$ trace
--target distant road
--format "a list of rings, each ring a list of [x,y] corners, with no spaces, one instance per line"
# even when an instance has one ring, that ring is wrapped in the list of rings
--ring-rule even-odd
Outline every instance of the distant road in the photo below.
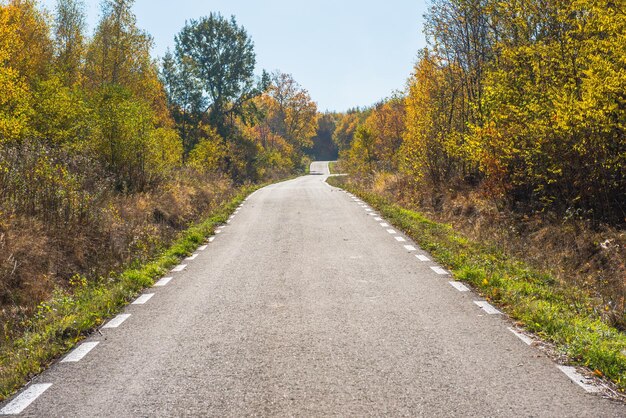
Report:
[[[512,324],[499,314],[490,314],[474,302],[484,300],[458,285],[422,251],[363,204],[324,183],[329,169],[327,163],[312,163],[310,175],[260,189],[247,200],[228,226],[201,252],[154,287],[113,322],[76,351],[37,378],[19,402],[11,404],[14,412],[23,407],[23,415],[46,417],[207,416],[398,416],[609,417],[626,416],[625,406],[584,392],[535,347],[528,346],[508,329]]]

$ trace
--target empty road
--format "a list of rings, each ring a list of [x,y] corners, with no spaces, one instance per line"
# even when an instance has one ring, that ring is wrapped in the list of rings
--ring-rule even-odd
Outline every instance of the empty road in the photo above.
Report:
[[[410,240],[379,217],[361,201],[324,183],[328,172],[327,163],[314,163],[310,175],[267,187],[254,193],[212,242],[159,283],[105,328],[33,381],[19,397],[0,406],[5,412],[40,417],[223,416],[477,416],[614,417],[626,415],[624,405],[585,392],[537,348],[529,346],[507,328],[512,326],[506,317],[477,306],[483,299],[459,286]]]

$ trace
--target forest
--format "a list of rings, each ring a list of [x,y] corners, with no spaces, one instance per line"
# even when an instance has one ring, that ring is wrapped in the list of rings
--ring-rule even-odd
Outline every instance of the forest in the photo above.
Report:
[[[405,89],[371,107],[349,111],[338,117],[333,138],[339,148],[343,169],[350,173],[353,183],[446,222],[480,240],[486,240],[557,275],[566,286],[591,292],[597,300],[596,309],[611,323],[623,329],[626,325],[626,237],[624,230],[626,222],[626,8],[622,2],[594,0],[517,0],[506,2],[487,0],[432,0],[424,21],[428,46],[420,51]]]
[[[243,184],[258,184],[300,173],[308,169],[309,153],[318,129],[318,109],[306,90],[289,75],[277,71],[256,76],[254,42],[235,18],[215,14],[188,21],[175,38],[175,48],[158,61],[151,56],[152,37],[137,26],[132,0],[102,0],[100,20],[92,34],[86,33],[85,4],[79,0],[59,0],[52,12],[45,11],[36,0],[12,0],[0,2],[0,318],[7,341],[14,327],[57,289],[70,290],[76,281],[101,282],[123,269],[146,261],[192,223],[201,220],[213,208],[231,198]]]

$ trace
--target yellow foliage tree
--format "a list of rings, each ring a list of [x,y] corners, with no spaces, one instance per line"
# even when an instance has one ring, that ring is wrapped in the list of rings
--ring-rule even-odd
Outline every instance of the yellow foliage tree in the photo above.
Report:
[[[13,141],[22,137],[27,130],[30,113],[28,86],[15,65],[15,58],[24,48],[24,42],[20,35],[20,21],[15,17],[18,13],[14,4],[0,5],[0,144]]]

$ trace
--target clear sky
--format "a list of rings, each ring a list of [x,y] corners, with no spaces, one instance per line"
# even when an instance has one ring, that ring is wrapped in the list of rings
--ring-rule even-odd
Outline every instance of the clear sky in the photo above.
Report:
[[[235,15],[239,24],[244,26],[254,42],[257,59],[257,72],[278,70],[292,74],[299,83],[310,92],[312,99],[318,103],[319,109],[343,111],[356,106],[368,106],[389,95],[395,90],[403,89],[414,64],[418,50],[425,45],[422,29],[423,17],[427,1],[396,0],[214,0],[136,0],[134,10],[140,27],[152,35],[155,41],[154,56],[162,56],[168,47],[173,48],[175,36],[189,19],[207,15],[211,12],[219,12],[226,16]],[[90,31],[94,28],[100,14],[99,0],[85,0],[88,10],[88,19]],[[56,0],[41,0],[48,9],[53,9]]]

